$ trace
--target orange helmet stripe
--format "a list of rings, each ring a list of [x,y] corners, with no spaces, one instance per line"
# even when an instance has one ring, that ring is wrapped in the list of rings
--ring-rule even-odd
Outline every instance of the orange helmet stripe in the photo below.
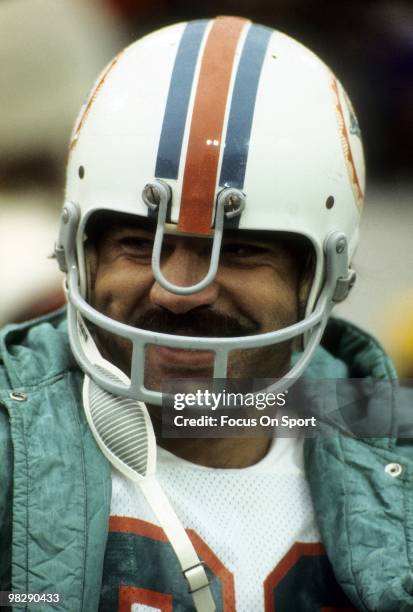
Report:
[[[244,19],[232,17],[218,17],[212,23],[203,54],[191,122],[184,173],[178,229],[180,231],[207,235],[211,233],[215,189],[226,108],[236,49],[243,29],[249,22]]]

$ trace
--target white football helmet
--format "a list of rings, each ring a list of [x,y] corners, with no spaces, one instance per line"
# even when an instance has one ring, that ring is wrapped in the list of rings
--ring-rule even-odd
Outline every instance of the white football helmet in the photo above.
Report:
[[[226,378],[229,351],[276,344],[303,334],[305,349],[287,377],[292,381],[303,372],[320,340],[333,304],[345,298],[355,279],[349,264],[356,248],[364,188],[364,164],[360,134],[354,111],[339,81],[319,58],[298,42],[279,32],[232,16],[177,24],[160,30],[129,46],[113,60],[98,80],[76,124],[71,141],[66,194],[56,252],[62,270],[67,274],[69,333],[73,352],[82,369],[108,392],[160,405],[161,393],[144,387],[144,351],[147,344],[214,352],[214,377]],[[244,337],[224,338],[187,337],[138,329],[116,321],[97,311],[86,301],[85,228],[92,215],[105,210],[158,219],[152,259],[153,276],[167,291],[187,295],[201,290],[213,281],[218,268],[222,235],[226,227],[290,233],[308,238],[314,250],[315,270],[304,319],[281,330]],[[159,266],[164,232],[211,237],[212,247],[209,272],[199,283],[187,287],[177,286],[165,279]],[[130,384],[122,384],[97,365],[96,351],[87,349],[90,339],[84,321],[130,340],[133,345]],[[290,383],[283,379],[282,390]]]

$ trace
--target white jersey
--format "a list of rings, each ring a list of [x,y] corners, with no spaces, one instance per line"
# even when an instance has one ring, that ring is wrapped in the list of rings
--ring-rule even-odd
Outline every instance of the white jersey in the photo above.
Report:
[[[303,441],[295,438],[280,438],[275,440],[266,456],[258,463],[245,469],[215,469],[194,464],[179,458],[159,447],[157,476],[176,513],[189,533],[197,551],[209,570],[220,579],[223,609],[247,612],[269,609],[265,604],[271,597],[281,565],[291,553],[297,557],[304,551],[317,552],[320,540],[303,467]],[[152,573],[159,574],[165,569],[160,560],[161,552],[153,546],[150,553],[149,541],[155,541],[166,550],[166,538],[138,486],[113,469],[112,481],[111,532],[132,533],[142,541],[142,557]],[[140,580],[136,577],[137,582],[129,599],[131,612],[143,612],[167,609],[161,595],[169,590],[164,580],[162,591],[136,586]],[[126,546],[130,554],[140,554],[137,541],[135,547]],[[186,610],[185,606],[177,605],[169,609]]]

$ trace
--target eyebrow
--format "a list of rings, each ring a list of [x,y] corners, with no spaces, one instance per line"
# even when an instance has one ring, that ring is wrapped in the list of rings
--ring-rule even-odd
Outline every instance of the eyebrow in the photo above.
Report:
[[[157,221],[154,219],[126,213],[115,213],[111,211],[101,211],[94,214],[90,219],[87,225],[86,232],[89,239],[101,240],[107,237],[111,232],[129,230],[140,230],[155,233]],[[302,238],[290,233],[271,230],[224,229],[223,240],[251,241],[255,242],[264,243],[267,245],[282,245],[296,253],[307,247],[303,243]]]

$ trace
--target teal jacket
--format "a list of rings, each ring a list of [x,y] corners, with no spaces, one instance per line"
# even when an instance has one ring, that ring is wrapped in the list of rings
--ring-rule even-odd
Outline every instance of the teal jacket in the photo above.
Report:
[[[64,313],[58,312],[37,321],[5,328],[0,335],[0,589],[21,592],[60,592],[63,596],[61,612],[95,612],[98,606],[111,496],[110,466],[97,447],[85,420],[81,399],[82,376],[72,358],[68,342]],[[361,440],[338,434],[306,439],[305,454],[306,468],[322,538],[337,579],[358,610],[397,611],[413,610],[413,455],[410,439],[397,440],[396,436]],[[340,320],[332,319],[325,334],[324,347],[319,349],[306,375],[315,378],[373,377],[386,380],[395,377],[392,366],[376,342],[362,331]],[[402,466],[401,474],[395,478],[384,469],[393,462]],[[413,403],[407,394],[403,417],[409,421],[409,408],[413,416]],[[389,419],[396,435],[396,405]],[[39,605],[29,609],[39,612],[52,609]]]

